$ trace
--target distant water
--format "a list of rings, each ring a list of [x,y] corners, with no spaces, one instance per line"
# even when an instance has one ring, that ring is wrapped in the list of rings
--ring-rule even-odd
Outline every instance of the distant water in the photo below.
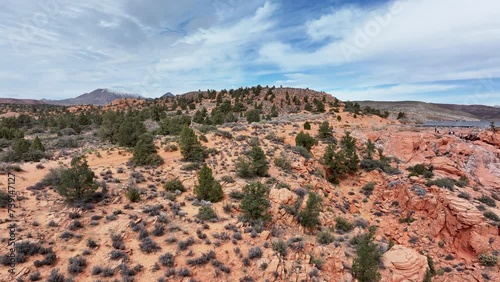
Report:
[[[473,127],[486,128],[490,127],[490,122],[488,121],[429,121],[422,124],[422,126],[435,127]]]

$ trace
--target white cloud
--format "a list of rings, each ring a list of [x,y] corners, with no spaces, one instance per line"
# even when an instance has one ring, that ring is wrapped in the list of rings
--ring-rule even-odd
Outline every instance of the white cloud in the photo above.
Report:
[[[375,74],[371,78],[373,84],[398,83],[410,83],[424,81],[453,79],[453,73],[460,72],[465,79],[475,79],[480,71],[498,66],[500,59],[498,51],[500,47],[500,2],[493,0],[476,1],[462,0],[444,0],[440,1],[426,0],[403,0],[384,5],[375,10],[363,10],[359,8],[346,7],[310,21],[306,24],[309,36],[313,39],[335,38],[317,50],[296,49],[293,45],[281,41],[269,42],[260,51],[263,60],[273,62],[286,71],[296,71],[309,68],[347,66],[351,65],[361,71],[369,70]]]
[[[418,85],[412,84],[408,84],[404,85],[398,85],[387,87],[376,87],[358,89],[344,90],[332,90],[327,92],[342,100],[375,100],[390,101],[399,100],[403,96],[412,97],[408,94],[416,94],[432,92],[440,92],[447,91],[459,88],[459,86],[455,85],[431,84]]]

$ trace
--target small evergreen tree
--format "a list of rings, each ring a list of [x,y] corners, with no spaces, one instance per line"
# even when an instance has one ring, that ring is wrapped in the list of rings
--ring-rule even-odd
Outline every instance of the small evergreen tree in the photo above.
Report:
[[[44,146],[40,140],[38,136],[36,136],[31,145],[31,149],[35,150],[44,151],[45,151],[45,147]]]
[[[300,212],[299,217],[299,223],[304,227],[310,230],[320,225],[319,216],[321,209],[322,200],[321,196],[313,192],[309,192],[307,201],[306,206],[304,210]]]
[[[71,162],[71,168],[64,170],[61,174],[61,178],[60,182],[56,188],[59,194],[64,197],[70,202],[81,201],[86,199],[90,197],[95,191],[98,187],[97,183],[94,182],[94,173],[89,167],[85,159],[81,157],[74,157]]]
[[[265,154],[262,149],[258,146],[254,146],[251,150],[250,154],[251,162],[252,160],[251,166],[253,174],[262,177],[266,175],[268,171],[269,167],[267,163],[266,155]]]
[[[374,153],[375,155],[375,150],[376,148],[374,143],[369,139],[368,140],[366,143],[366,154],[365,159],[373,159]]]
[[[134,147],[137,143],[141,135],[146,132],[145,124],[137,118],[129,116],[126,116],[118,128],[117,135],[117,141],[120,146],[130,147]]]
[[[184,126],[180,133],[179,140],[179,145],[181,153],[185,161],[199,162],[205,160],[205,153],[203,147],[199,141],[195,133],[190,127]]]
[[[309,151],[311,150],[312,146],[316,145],[317,143],[317,141],[311,136],[307,133],[305,133],[302,131],[295,137],[296,146],[301,146],[305,148]]]
[[[320,126],[318,132],[318,137],[321,139],[326,139],[332,137],[333,137],[332,130],[333,132],[333,128],[330,126],[328,121],[324,121]]]
[[[378,270],[379,262],[380,264],[381,254],[377,245],[373,241],[373,236],[372,231],[361,236],[358,243],[357,248],[357,255],[353,261],[352,270],[354,278],[361,282],[375,282],[380,280],[381,276]]]
[[[303,126],[304,128],[304,130],[311,130],[311,126],[309,122],[307,121],[306,121]]]
[[[212,202],[217,202],[223,199],[224,197],[223,191],[220,183],[213,178],[212,171],[205,163],[200,170],[198,176],[198,180],[199,184],[194,188],[194,193],[199,200],[204,200]]]
[[[160,165],[164,163],[164,160],[157,154],[157,150],[154,144],[153,136],[149,133],[145,133],[140,136],[138,141],[133,151],[133,156],[131,162],[135,164],[140,166],[145,165]]]
[[[496,130],[497,130],[494,122],[492,121],[491,120],[490,125],[491,131],[496,132]]]
[[[265,177],[269,168],[265,154],[261,148],[257,145],[253,146],[249,154],[249,158],[245,157],[239,157],[235,164],[238,176],[245,178],[250,178],[256,176]]]
[[[246,112],[246,118],[248,123],[257,122],[261,121],[260,120],[260,111],[256,109],[253,109]]]
[[[258,222],[260,220],[269,220],[270,216],[266,213],[270,206],[270,202],[268,198],[269,189],[266,185],[259,182],[253,182],[243,187],[243,198],[241,202],[241,207],[243,211],[245,220],[254,223]]]

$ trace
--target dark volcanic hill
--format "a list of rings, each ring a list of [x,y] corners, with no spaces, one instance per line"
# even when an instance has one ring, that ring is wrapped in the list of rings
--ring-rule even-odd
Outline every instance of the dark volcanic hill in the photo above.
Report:
[[[168,98],[175,97],[175,95],[173,93],[169,92],[166,93],[159,98]]]
[[[60,100],[48,100],[42,99],[43,102],[48,104],[63,105],[105,105],[113,101],[118,99],[129,98],[143,98],[139,95],[122,93],[107,89],[97,89],[91,92],[83,94],[75,98],[72,98]]]

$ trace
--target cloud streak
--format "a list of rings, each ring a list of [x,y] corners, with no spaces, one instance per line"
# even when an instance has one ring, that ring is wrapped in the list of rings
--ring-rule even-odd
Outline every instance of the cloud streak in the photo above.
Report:
[[[369,5],[344,0],[306,9],[306,1],[261,0],[257,1],[227,0],[210,1],[188,0],[181,3],[172,1],[106,0],[79,2],[63,0],[41,0],[36,3],[9,0],[0,13],[0,27],[3,35],[0,39],[0,95],[33,98],[72,97],[99,87],[117,88],[123,91],[139,92],[148,97],[155,97],[169,91],[176,93],[209,88],[216,89],[263,84],[303,87],[326,91],[345,99],[404,99],[432,100],[459,97],[449,102],[464,103],[475,101],[491,104],[500,104],[500,67],[500,2],[492,0],[474,2],[466,0],[412,0],[378,1]],[[466,99],[480,95],[486,99]]]

